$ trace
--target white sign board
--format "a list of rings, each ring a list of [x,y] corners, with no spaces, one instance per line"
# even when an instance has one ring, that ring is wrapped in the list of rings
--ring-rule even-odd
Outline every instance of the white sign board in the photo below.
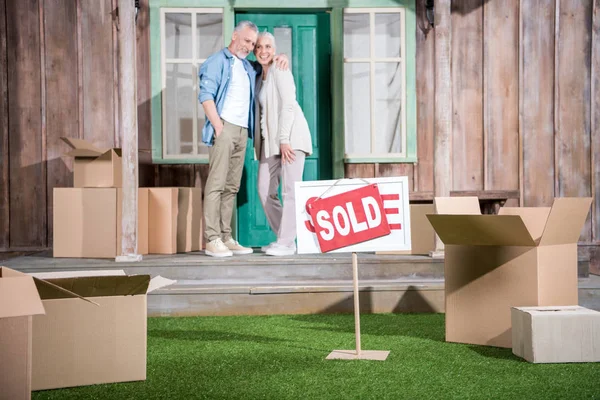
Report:
[[[391,234],[330,251],[331,253],[352,252],[398,251],[411,249],[408,177],[390,177],[388,178],[354,179],[349,179],[322,181],[304,181],[295,183],[295,193],[298,254],[321,253],[321,249],[318,241],[313,222],[307,210],[307,202],[316,200],[318,198],[326,198],[353,190],[362,188],[370,184],[376,183],[382,198],[385,217],[390,227]]]

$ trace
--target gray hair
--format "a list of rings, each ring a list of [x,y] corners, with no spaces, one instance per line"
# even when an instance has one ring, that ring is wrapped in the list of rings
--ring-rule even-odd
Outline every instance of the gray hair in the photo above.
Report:
[[[258,27],[253,22],[246,20],[242,21],[240,21],[236,26],[234,30],[235,32],[239,32],[245,28],[248,27],[254,31],[254,32],[258,33]]]
[[[275,37],[271,33],[267,31],[264,31],[259,33],[257,38],[257,42],[258,44],[258,40],[264,37],[269,38],[272,42],[274,48],[276,48],[276,42]]]

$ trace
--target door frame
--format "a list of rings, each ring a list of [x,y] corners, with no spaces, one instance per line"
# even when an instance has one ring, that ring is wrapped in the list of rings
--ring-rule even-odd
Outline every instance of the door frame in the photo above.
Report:
[[[291,8],[235,8],[232,14],[232,27],[229,34],[224,36],[224,42],[229,43],[231,39],[231,35],[235,26],[236,19],[241,15],[246,14],[307,15],[314,15],[318,17],[328,15],[329,17],[329,34],[328,36],[330,49],[329,52],[329,73],[330,75],[328,93],[328,103],[329,109],[326,115],[328,119],[329,140],[332,141],[326,154],[327,157],[323,157],[323,153],[320,152],[318,157],[321,162],[325,161],[331,173],[331,178],[343,178],[343,151],[341,160],[342,166],[342,175],[336,175],[334,159],[335,146],[334,117],[334,103],[336,96],[333,96],[333,81],[335,76],[334,71],[332,52],[333,45],[331,9]],[[238,214],[239,210],[238,203],[238,196],[236,196],[235,209],[232,222],[233,236],[239,239],[239,223]],[[317,123],[317,129],[319,129],[321,124]]]

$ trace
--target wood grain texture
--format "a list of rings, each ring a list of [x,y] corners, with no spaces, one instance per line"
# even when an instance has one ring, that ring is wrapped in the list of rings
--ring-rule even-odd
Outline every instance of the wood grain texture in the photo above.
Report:
[[[188,165],[160,165],[158,169],[158,179],[156,183],[156,187],[171,187],[175,186],[188,187],[193,187],[195,183],[195,175],[193,163]]]
[[[98,146],[111,147],[115,146],[114,89],[114,58],[112,10],[111,0],[79,0],[81,4],[81,28],[83,103],[83,138],[94,143]]]
[[[452,142],[453,184],[453,190],[476,190],[483,189],[483,42],[483,0],[465,0],[452,2],[452,94],[453,120],[452,124],[453,136]]]
[[[42,142],[41,89],[40,35],[39,4],[36,0],[19,1],[8,1],[6,5],[7,41],[7,52],[9,129],[10,175],[9,179],[10,215],[10,248],[43,248],[46,243],[46,189],[43,163],[44,159]]]
[[[0,0],[0,250],[7,250],[10,246],[9,236],[10,230],[9,172],[9,152],[8,129],[8,86],[7,64],[6,19],[6,0]]]
[[[151,82],[150,59],[150,27],[149,0],[141,0],[137,20],[136,31],[137,29],[137,90],[138,104],[137,108],[138,120],[138,141],[140,149],[151,149]]]
[[[577,2],[566,0],[557,0],[556,51],[555,125],[556,194],[558,197],[577,196],[591,196],[591,157],[590,153],[591,115],[590,105],[591,101],[591,65],[592,3],[587,1]],[[591,217],[587,218],[580,241],[591,241]]]
[[[519,189],[519,87],[519,2],[512,0],[495,0],[484,4],[484,60],[484,167],[485,171],[484,180],[484,189],[496,189],[500,190]]]
[[[53,188],[58,187],[69,187],[73,185],[73,178],[72,171],[73,161],[71,157],[62,157],[70,148],[60,138],[64,136],[73,137],[78,137],[79,121],[78,94],[77,25],[77,7],[75,2],[67,2],[60,0],[44,0],[45,60],[46,84],[46,138],[48,225],[48,242],[52,246],[53,230]]]
[[[592,149],[591,154],[592,160],[591,164],[593,169],[592,174],[593,179],[591,192],[594,198],[592,209],[592,240],[597,243],[600,242],[600,0],[594,0],[593,16],[591,76],[592,99],[591,106],[592,113],[591,130],[591,139]],[[600,257],[596,257],[597,262],[594,266],[600,274]]]
[[[410,192],[414,192],[414,176],[413,172],[415,167],[414,164],[407,163],[399,164],[386,164],[377,164],[375,172],[375,177],[397,177],[404,176],[408,177],[408,187]]]
[[[344,178],[371,178],[375,177],[375,164],[345,164],[345,171]]]
[[[555,0],[545,0],[537,2],[521,2],[520,20],[521,26],[521,58],[520,62],[521,76],[521,113],[520,134],[522,139],[523,165],[523,205],[531,207],[536,206],[551,206],[554,198],[554,81],[554,34]]]
[[[417,16],[418,22],[416,32],[416,90],[417,112],[417,150],[418,162],[415,168],[417,177],[414,184],[415,191],[434,191],[434,163],[433,159],[434,151],[434,120],[435,72],[434,68],[435,62],[435,36],[433,31],[428,27],[425,15],[424,1],[417,1]]]
[[[452,108],[451,40],[451,0],[443,0],[436,2],[435,13],[436,26],[434,31],[435,35],[435,86],[436,92],[434,98],[435,109],[434,124],[434,191],[437,196],[448,196],[453,181],[452,160]]]

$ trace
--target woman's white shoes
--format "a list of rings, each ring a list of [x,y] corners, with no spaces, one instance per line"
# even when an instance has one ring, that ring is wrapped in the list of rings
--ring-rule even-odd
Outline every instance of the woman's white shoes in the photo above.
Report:
[[[297,245],[293,244],[289,246],[285,246],[277,243],[273,243],[266,248],[264,252],[268,255],[275,256],[287,256],[294,255],[296,252],[296,246]]]

